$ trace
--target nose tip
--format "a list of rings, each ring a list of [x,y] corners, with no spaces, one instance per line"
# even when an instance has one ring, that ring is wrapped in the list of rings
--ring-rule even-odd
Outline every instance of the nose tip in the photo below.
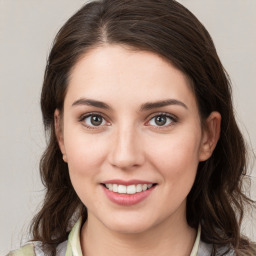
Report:
[[[112,162],[112,164],[113,166],[118,168],[120,169],[124,169],[124,170],[133,168],[134,167],[139,166],[139,164],[135,163],[136,162],[132,160],[134,159],[129,158],[128,160],[127,157],[124,159],[120,159],[119,157],[119,159]]]
[[[122,169],[130,169],[142,165],[144,161],[143,148],[141,144],[141,142],[136,134],[131,132],[132,131],[127,131],[129,132],[120,133],[115,137],[113,141],[112,148],[110,156],[110,162],[112,166]]]

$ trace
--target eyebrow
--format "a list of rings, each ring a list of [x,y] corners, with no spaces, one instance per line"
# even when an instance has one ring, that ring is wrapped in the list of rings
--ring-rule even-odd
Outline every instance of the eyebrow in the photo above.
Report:
[[[171,105],[176,105],[184,107],[186,109],[188,109],[188,107],[182,102],[178,100],[174,99],[168,99],[166,100],[154,102],[151,102],[145,103],[141,106],[140,110],[143,111],[151,110],[157,108],[159,108]]]
[[[111,110],[112,108],[107,104],[103,102],[95,100],[83,98],[79,99],[72,104],[72,106],[77,106],[82,105],[93,106],[99,108],[105,109],[107,110]]]
[[[188,109],[188,107],[182,102],[178,100],[174,99],[168,99],[166,100],[159,101],[153,102],[148,102],[141,105],[140,110],[141,112],[163,107],[171,105],[176,105],[184,107],[186,109]],[[91,99],[82,98],[77,100],[72,104],[72,106],[76,106],[83,105],[91,106],[107,110],[112,110],[112,108],[107,104],[103,102]]]

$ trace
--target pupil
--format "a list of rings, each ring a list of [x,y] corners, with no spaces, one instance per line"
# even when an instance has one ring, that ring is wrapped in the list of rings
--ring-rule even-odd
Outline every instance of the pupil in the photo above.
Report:
[[[91,119],[91,123],[95,126],[99,126],[102,122],[102,117],[98,116],[92,116]]]
[[[156,116],[156,124],[160,126],[162,126],[166,124],[166,117],[162,116],[158,116],[157,118]]]

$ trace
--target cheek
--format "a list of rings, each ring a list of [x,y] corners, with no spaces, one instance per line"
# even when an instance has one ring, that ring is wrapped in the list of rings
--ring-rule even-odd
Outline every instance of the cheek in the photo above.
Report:
[[[95,199],[92,195],[97,193],[98,186],[94,186],[99,183],[99,177],[101,170],[101,165],[104,158],[103,155],[103,149],[100,143],[92,136],[85,136],[85,134],[78,133],[72,132],[72,134],[67,135],[65,143],[68,162],[69,173],[72,184],[77,194],[85,206],[89,207],[93,204],[99,204],[97,196]]]
[[[174,134],[165,138],[161,140],[154,141],[155,147],[151,149],[149,153],[151,155],[147,158],[151,159],[152,164],[161,172],[166,179],[170,179],[177,184],[177,182],[185,180],[189,181],[194,179],[199,161],[200,138],[197,134],[189,133],[184,133],[180,134]],[[180,178],[183,177],[183,179]]]
[[[96,174],[99,168],[98,168],[104,160],[105,149],[103,149],[102,140],[99,136],[95,136],[86,134],[82,131],[77,130],[77,131],[69,129],[73,132],[71,132],[67,129],[64,137],[65,141],[65,148],[68,161],[69,171],[70,169],[70,175],[74,177],[77,176],[89,176],[93,174]]]

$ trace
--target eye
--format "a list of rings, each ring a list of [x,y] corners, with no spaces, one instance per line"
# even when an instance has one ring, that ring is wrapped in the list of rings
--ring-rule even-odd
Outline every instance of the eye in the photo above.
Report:
[[[86,127],[91,128],[103,126],[108,124],[106,120],[99,114],[89,114],[87,115],[82,117],[80,120]]]
[[[175,122],[176,122],[176,120],[173,116],[166,114],[161,114],[157,115],[150,119],[150,122],[149,120],[148,125],[160,127],[165,127],[170,125]]]

